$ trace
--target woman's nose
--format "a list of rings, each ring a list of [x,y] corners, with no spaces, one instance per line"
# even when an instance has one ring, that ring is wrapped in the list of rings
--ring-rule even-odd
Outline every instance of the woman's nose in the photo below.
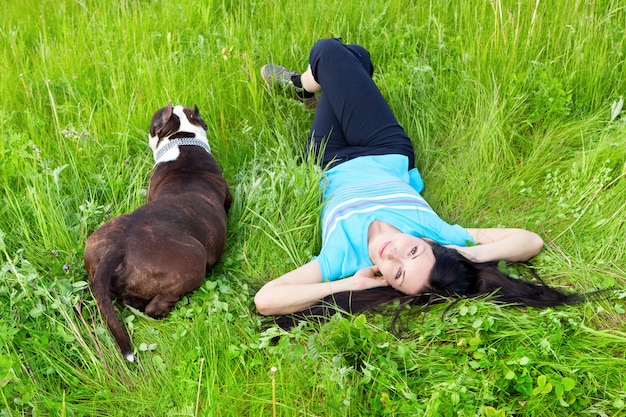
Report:
[[[385,258],[392,260],[396,259],[397,257],[397,251],[395,247],[392,247],[387,249],[384,255],[385,255]]]

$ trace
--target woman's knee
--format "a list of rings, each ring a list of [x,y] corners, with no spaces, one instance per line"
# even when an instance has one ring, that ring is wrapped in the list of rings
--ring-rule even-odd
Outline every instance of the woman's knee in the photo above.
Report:
[[[310,51],[310,63],[326,55],[331,54],[333,55],[337,53],[337,51],[344,48],[344,46],[339,38],[323,38],[316,41]]]
[[[329,62],[332,62],[342,57],[351,56],[356,58],[368,72],[372,77],[373,71],[373,66],[371,63],[369,51],[360,45],[356,44],[344,44],[340,38],[324,38],[318,40],[311,49],[309,56],[309,63],[313,71],[314,78],[316,78],[317,63],[326,58],[330,58]]]
[[[370,53],[367,49],[360,45],[356,44],[349,44],[345,46],[351,50],[372,78],[374,71],[374,67],[371,61]]]

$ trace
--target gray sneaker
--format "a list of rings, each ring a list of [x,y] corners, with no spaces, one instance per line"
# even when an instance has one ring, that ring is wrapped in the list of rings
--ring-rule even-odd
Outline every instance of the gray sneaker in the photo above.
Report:
[[[302,87],[297,87],[293,82],[293,77],[300,75],[299,73],[286,69],[288,68],[273,64],[266,64],[261,69],[261,75],[267,85],[273,88],[275,87],[289,94],[294,98],[302,102],[308,109],[314,109],[317,104],[317,98],[315,94],[306,92]]]

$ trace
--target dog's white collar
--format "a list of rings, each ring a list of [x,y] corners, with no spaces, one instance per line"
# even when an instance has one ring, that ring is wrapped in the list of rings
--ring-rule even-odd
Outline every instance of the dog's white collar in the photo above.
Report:
[[[201,147],[206,150],[210,155],[211,149],[208,143],[194,137],[187,138],[182,138],[169,140],[167,143],[157,149],[155,153],[155,164],[159,164],[167,152],[176,147],[181,146],[197,146]]]

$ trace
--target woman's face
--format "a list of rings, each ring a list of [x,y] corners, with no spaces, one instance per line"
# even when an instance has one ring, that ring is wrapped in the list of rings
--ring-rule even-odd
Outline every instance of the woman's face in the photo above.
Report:
[[[426,287],[430,274],[435,262],[435,258],[431,246],[426,240],[402,233],[387,233],[377,236],[374,246],[377,252],[374,256],[378,255],[377,264],[382,275],[392,287],[406,294],[415,295]]]

